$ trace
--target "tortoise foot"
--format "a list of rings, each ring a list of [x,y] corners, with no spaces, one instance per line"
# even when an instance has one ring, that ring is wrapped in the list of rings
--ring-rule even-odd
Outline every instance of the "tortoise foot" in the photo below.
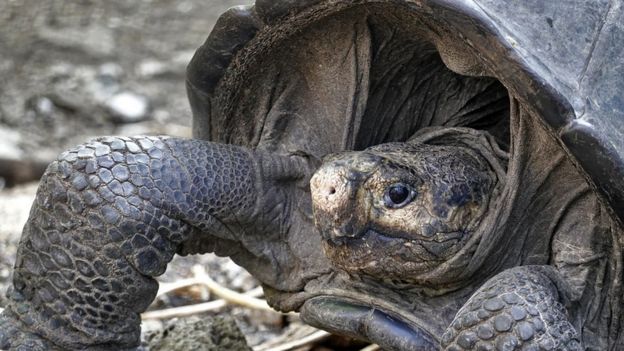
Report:
[[[583,350],[577,331],[569,320],[558,290],[551,278],[555,273],[550,267],[534,266],[525,266],[506,270],[491,279],[471,297],[458,313],[442,338],[446,350]]]
[[[167,264],[176,253],[201,253],[211,251],[227,255],[234,246],[239,257],[241,250],[234,243],[245,240],[254,243],[265,238],[244,236],[245,228],[254,223],[270,232],[276,227],[271,221],[282,216],[280,189],[272,186],[274,178],[299,177],[299,164],[284,157],[258,153],[241,147],[184,139],[139,136],[134,138],[116,137],[101,138],[64,152],[48,168],[41,181],[34,204],[20,240],[13,277],[13,287],[9,292],[9,306],[5,312],[0,330],[0,348],[38,350],[51,350],[53,344],[64,350],[118,350],[137,347],[140,343],[140,313],[146,310],[156,294],[158,285],[154,278],[164,272]],[[275,208],[267,220],[257,208]],[[272,273],[272,267],[264,266],[264,272]]]

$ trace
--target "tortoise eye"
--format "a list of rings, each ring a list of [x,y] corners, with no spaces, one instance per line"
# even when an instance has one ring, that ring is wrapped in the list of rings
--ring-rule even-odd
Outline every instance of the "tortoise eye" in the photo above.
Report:
[[[386,189],[384,196],[384,203],[387,208],[394,208],[392,209],[400,208],[408,204],[416,197],[417,193],[411,186],[402,183],[398,183],[390,186]]]

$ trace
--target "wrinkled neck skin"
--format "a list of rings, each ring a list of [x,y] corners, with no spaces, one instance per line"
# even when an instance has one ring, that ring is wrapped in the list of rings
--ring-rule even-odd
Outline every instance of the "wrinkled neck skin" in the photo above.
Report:
[[[268,286],[283,292],[300,291],[306,282],[329,272],[328,263],[320,251],[315,248],[321,245],[319,238],[309,236],[311,217],[311,208],[307,199],[309,178],[317,167],[315,160],[299,154],[281,156],[262,150],[249,150],[250,156],[249,160],[252,170],[249,178],[253,184],[251,189],[254,200],[249,206],[221,214],[218,221],[209,226],[199,228],[191,233],[191,237],[182,244],[177,253],[183,255],[212,252],[220,256],[228,256],[235,262],[245,268],[255,277]],[[234,170],[231,182],[241,181],[237,174],[238,170]],[[218,200],[226,204],[230,199],[226,196]]]

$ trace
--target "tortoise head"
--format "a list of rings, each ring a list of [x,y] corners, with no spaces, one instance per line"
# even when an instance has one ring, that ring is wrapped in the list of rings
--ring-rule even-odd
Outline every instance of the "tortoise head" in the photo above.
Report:
[[[360,152],[346,152],[330,156],[311,180],[312,199],[316,224],[323,236],[326,255],[335,266],[350,273],[363,274],[386,281],[396,281],[426,284],[428,273],[456,256],[479,229],[481,221],[487,212],[497,176],[486,160],[475,151],[462,146],[431,145],[416,143],[390,143],[372,147]]]

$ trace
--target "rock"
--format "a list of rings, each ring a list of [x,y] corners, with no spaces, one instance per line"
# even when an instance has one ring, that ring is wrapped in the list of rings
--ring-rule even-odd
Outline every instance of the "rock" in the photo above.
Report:
[[[41,27],[38,32],[38,37],[44,41],[61,48],[73,49],[81,51],[93,57],[107,57],[112,55],[116,47],[115,42],[115,38],[112,31],[108,28],[101,26],[92,25],[86,28],[63,28],[59,29],[48,27]]]
[[[100,65],[98,69],[98,75],[101,77],[109,77],[113,79],[118,80],[123,76],[124,71],[122,67],[118,64],[113,62],[111,62]]]
[[[87,116],[93,116],[98,102],[102,103],[113,95],[109,91],[104,88],[104,84],[100,82],[100,76],[98,72],[98,67],[87,65],[58,64],[48,70],[48,80],[49,84],[47,96],[61,112],[60,115],[65,116],[68,114],[81,114]]]
[[[190,61],[193,53],[185,51],[177,54],[169,60],[165,61],[161,61],[154,59],[147,59],[142,61],[137,65],[135,70],[138,76],[145,78],[151,78],[170,77],[175,78],[180,77],[184,77],[186,71],[186,67]]]
[[[170,72],[167,64],[163,63],[163,62],[152,59],[147,59],[139,63],[136,69],[137,74],[142,77],[147,78],[155,77],[164,75]]]
[[[153,112],[153,119],[159,123],[164,124],[168,123],[171,118],[171,114],[166,110],[162,109],[155,109]]]
[[[0,127],[0,158],[14,160],[20,159],[23,155],[22,149],[18,146],[21,141],[21,137],[19,132],[12,130],[8,128]]]
[[[0,183],[0,190],[4,187],[11,187],[23,183],[35,181],[39,180],[45,171],[49,163],[45,161],[23,159],[25,160],[7,159],[0,157],[0,179],[2,180]]]
[[[37,113],[41,115],[48,116],[52,114],[54,110],[54,104],[49,98],[45,97],[41,97],[37,99],[36,98],[35,104],[34,106]]]
[[[34,200],[38,184],[36,183],[29,183],[29,184],[7,190],[0,191],[0,218],[2,218],[2,225],[0,225],[0,242],[10,242],[13,244],[17,244],[24,225],[28,217],[31,205]],[[0,272],[0,278],[5,277],[5,272]]]
[[[147,118],[149,110],[149,102],[146,97],[129,91],[125,91],[116,94],[106,101],[105,106],[112,116],[117,122],[128,123],[138,122]]]
[[[146,335],[146,340],[149,346],[149,351],[184,351],[188,350],[207,351],[220,351],[224,350],[237,351],[250,351],[252,350],[248,345],[244,336],[241,332],[233,318],[226,316],[221,316],[212,318],[207,317],[178,320],[173,320],[168,323],[162,331],[154,332]]]
[[[177,11],[181,13],[188,13],[193,10],[194,6],[194,4],[190,1],[186,1],[179,3],[176,7]]]
[[[15,63],[13,60],[9,59],[0,59],[0,72],[8,72],[15,68]]]
[[[147,337],[152,337],[153,334],[162,333],[163,329],[164,331],[165,323],[164,321],[153,319],[149,319],[147,320],[143,320],[141,323],[141,327],[142,337],[144,341]]]
[[[74,66],[68,63],[64,62],[59,62],[51,65],[48,69],[48,75],[55,80],[66,79],[71,76],[74,69]]]
[[[53,114],[55,110],[55,105],[53,101],[48,97],[44,96],[33,96],[26,101],[27,109],[25,118],[32,120],[36,119],[49,120],[53,119]]]
[[[123,124],[116,128],[114,132],[115,135],[131,136],[144,135],[149,135],[164,134],[156,127],[159,127],[150,121],[147,122],[143,122]]]
[[[6,306],[7,302],[5,295],[7,286],[11,278],[11,274],[15,259],[17,249],[17,245],[24,225],[28,217],[31,205],[34,200],[38,184],[35,183],[19,186],[8,190],[6,189],[0,191],[0,307]]]

